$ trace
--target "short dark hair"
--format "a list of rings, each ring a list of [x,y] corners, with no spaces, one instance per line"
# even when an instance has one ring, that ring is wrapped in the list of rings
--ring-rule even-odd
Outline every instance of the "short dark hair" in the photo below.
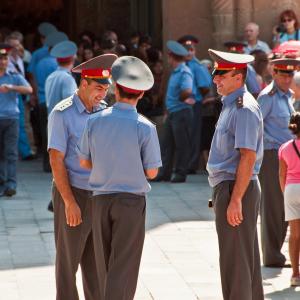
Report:
[[[168,55],[172,57],[175,61],[180,62],[185,60],[184,56],[180,56],[175,54],[172,52],[168,52]]]
[[[131,93],[124,91],[124,90],[121,86],[117,85],[116,86],[116,87],[118,90],[121,98],[134,99],[138,98],[141,94],[143,92],[141,92],[138,94]]]
[[[247,73],[247,68],[245,69],[240,69],[234,70],[233,74],[235,75],[240,74],[242,75],[242,79],[244,83],[246,81]]]
[[[299,135],[300,133],[300,112],[295,112],[291,115],[290,119],[289,126],[288,126],[291,131],[294,135]]]

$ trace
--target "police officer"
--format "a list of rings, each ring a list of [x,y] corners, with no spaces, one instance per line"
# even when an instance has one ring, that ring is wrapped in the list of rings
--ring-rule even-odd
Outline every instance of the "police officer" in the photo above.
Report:
[[[262,187],[261,220],[261,231],[263,260],[264,266],[275,267],[284,267],[286,259],[284,255],[280,252],[285,239],[287,228],[287,224],[284,217],[284,204],[283,195],[280,188],[278,174],[279,170],[278,151],[279,147],[287,141],[293,138],[293,136],[288,128],[290,117],[294,110],[292,102],[293,95],[290,89],[293,79],[294,72],[300,63],[297,59],[291,59],[282,58],[271,61],[273,68],[272,76],[274,80],[259,94],[258,101],[263,115],[264,123],[264,156],[260,174],[260,180]]]
[[[7,71],[8,63],[8,54],[11,49],[11,45],[0,43],[0,138],[0,196],[12,196],[16,194],[17,181],[16,180],[16,165],[18,157],[18,146],[19,124],[18,94],[28,94],[32,93],[32,88],[21,74],[9,72]]]
[[[71,96],[77,88],[76,82],[74,78],[71,74],[71,70],[74,65],[75,57],[77,50],[76,44],[70,41],[63,41],[55,45],[51,50],[50,55],[56,58],[58,65],[57,70],[50,74],[46,80],[45,85],[45,94],[48,116],[52,110],[57,103],[64,99]],[[51,200],[48,206],[48,210],[53,212],[53,205]]]
[[[81,160],[81,165],[92,169],[89,182],[94,192],[92,201],[93,219],[93,232],[99,284],[103,289],[102,299],[112,299],[133,300],[135,292],[145,233],[145,194],[150,191],[150,186],[147,180],[156,176],[161,163],[159,143],[155,125],[141,115],[137,113],[136,106],[139,100],[143,97],[144,91],[149,90],[153,85],[154,81],[152,73],[145,63],[136,57],[124,56],[115,61],[112,67],[112,78],[116,82],[115,91],[116,103],[111,107],[93,115],[88,121],[79,144],[79,153]]]
[[[46,103],[45,90],[45,84],[47,77],[57,69],[58,65],[56,59],[49,54],[40,60],[37,65],[35,71],[35,76],[37,84],[37,91],[39,114],[40,126],[42,142],[43,166],[43,170],[46,172],[50,172],[49,158],[47,150],[47,119],[48,115]],[[49,51],[57,44],[68,39],[67,35],[63,32],[55,31],[47,36],[45,40],[45,45],[48,46]]]
[[[37,148],[37,152],[40,153],[42,145],[42,140],[40,128],[40,124],[38,107],[37,90],[37,86],[36,84],[37,78],[35,78],[36,71],[36,67],[39,61],[46,56],[49,55],[49,50],[47,45],[45,45],[45,38],[50,34],[55,31],[57,31],[56,27],[52,23],[44,22],[38,25],[38,32],[40,36],[40,41],[42,46],[33,52],[27,69],[28,75],[28,79],[33,89],[33,92],[30,97],[30,122],[32,127],[35,144]]]
[[[189,168],[188,172],[191,174],[195,174],[198,169],[199,165],[199,159],[201,147],[202,125],[202,101],[209,91],[212,81],[211,76],[207,69],[196,57],[196,46],[199,41],[195,36],[191,35],[185,35],[178,39],[178,42],[182,44],[189,52],[186,63],[192,72],[194,80],[193,81],[193,90],[194,98],[196,102],[193,106],[193,114],[191,156],[189,163]]]
[[[71,70],[74,66],[75,56],[77,51],[77,47],[75,43],[71,41],[62,41],[53,47],[50,52],[50,55],[56,58],[58,65],[57,70],[50,74],[46,80],[45,85],[45,94],[47,109],[49,114],[57,103],[73,94],[77,88],[76,82],[74,78],[71,74]]]
[[[162,141],[162,157],[163,165],[159,172],[159,174],[154,181],[170,181],[174,183],[185,182],[189,163],[191,147],[191,136],[193,116],[193,110],[192,106],[196,103],[193,97],[193,76],[191,71],[185,63],[185,58],[189,53],[181,44],[175,41],[167,41],[168,57],[168,61],[173,70],[169,79],[165,103],[167,111],[167,116],[164,125],[164,129]],[[175,164],[175,175],[171,178],[173,166],[173,160],[174,156],[176,157]]]
[[[217,91],[222,97],[223,107],[215,131],[209,156],[207,167],[209,174],[209,182],[213,189],[213,205],[216,217],[216,227],[219,241],[220,261],[220,268],[223,296],[224,300],[260,300],[264,298],[263,293],[256,225],[258,215],[260,196],[260,185],[257,177],[263,156],[263,125],[262,116],[256,101],[245,87],[245,81],[247,74],[247,64],[254,60],[254,56],[217,51],[209,49],[209,54],[216,63],[213,73],[213,80],[217,87]]]
[[[256,98],[261,90],[260,86],[257,80],[257,75],[255,70],[251,64],[247,64],[247,73],[246,84],[247,88],[252,95]],[[225,43],[224,44],[224,45],[227,49],[229,52],[242,54],[245,52],[245,48],[247,45],[246,43],[234,41],[230,41]]]
[[[57,104],[49,115],[48,134],[48,148],[54,180],[52,192],[54,207],[54,222],[56,253],[56,274],[57,300],[78,299],[75,276],[80,263],[82,272],[85,299],[94,300],[100,299],[100,287],[97,280],[92,232],[90,189],[88,182],[90,172],[80,167],[78,157],[76,153],[76,145],[83,131],[86,122],[90,114],[104,107],[102,100],[105,96],[110,83],[110,68],[116,56],[111,54],[96,57],[76,67],[73,71],[81,74],[81,80],[79,88],[73,95]]]

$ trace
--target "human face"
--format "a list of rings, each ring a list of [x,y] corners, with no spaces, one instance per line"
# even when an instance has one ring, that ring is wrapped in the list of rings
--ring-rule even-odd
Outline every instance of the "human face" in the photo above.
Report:
[[[193,46],[189,48],[188,51],[189,53],[187,57],[187,60],[191,60],[195,55],[196,51],[194,47],[195,46]]]
[[[248,42],[251,41],[256,41],[258,36],[258,29],[256,25],[249,23],[251,24],[248,24],[245,28],[244,34],[246,39]]]
[[[89,84],[85,79],[82,85],[84,89],[86,105],[90,108],[98,106],[102,100],[106,97],[109,86],[109,84],[101,84],[93,80],[89,81],[91,82]]]
[[[86,60],[86,61],[94,57],[94,55],[91,49],[84,49],[83,56],[84,56],[84,60]]]
[[[284,26],[288,32],[296,30],[295,29],[295,21],[292,17],[288,16],[283,16],[282,20],[281,20]]]
[[[2,72],[2,73],[6,71],[8,64],[8,56],[6,55],[0,55],[0,72]]]
[[[283,92],[287,92],[291,86],[292,85],[293,77],[294,74],[293,73],[289,73],[277,72],[273,71],[273,77],[275,82],[279,89],[283,91]]]
[[[222,75],[215,75],[213,79],[213,81],[216,85],[218,94],[223,96],[227,96],[228,95],[237,89],[241,86],[241,81],[240,77],[243,75],[239,74],[234,74],[233,70],[228,72]]]

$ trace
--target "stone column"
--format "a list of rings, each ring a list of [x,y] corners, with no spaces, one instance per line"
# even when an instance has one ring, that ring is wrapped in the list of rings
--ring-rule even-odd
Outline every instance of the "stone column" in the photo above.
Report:
[[[247,23],[253,21],[254,13],[253,8],[253,4],[254,6],[253,0],[239,0],[238,2],[237,0],[236,17],[235,35],[238,41],[239,40],[243,40],[244,34],[244,29]]]
[[[223,42],[230,40],[235,39],[235,23],[234,4],[235,0],[211,0],[211,14],[213,21],[213,47],[217,49],[223,49]]]

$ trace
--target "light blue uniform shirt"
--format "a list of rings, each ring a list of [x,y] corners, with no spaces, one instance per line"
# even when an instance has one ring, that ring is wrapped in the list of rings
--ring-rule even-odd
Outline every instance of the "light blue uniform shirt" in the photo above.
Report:
[[[37,64],[35,73],[37,85],[37,90],[38,88],[37,94],[39,103],[45,103],[45,84],[47,77],[57,69],[58,65],[56,60],[57,59],[49,55],[48,55],[40,60]]]
[[[72,95],[77,89],[77,85],[75,80],[68,69],[59,66],[56,71],[50,74],[46,80],[45,87],[45,94],[48,113],[49,114],[57,103],[66,98]]]
[[[253,51],[256,50],[260,50],[268,54],[272,51],[271,50],[267,43],[260,40],[258,40],[256,45],[252,47],[248,43],[246,47],[244,47],[244,52],[245,54],[249,54]]]
[[[255,166],[253,171],[252,180],[257,179],[263,156],[263,119],[257,102],[247,90],[245,86],[222,98],[223,106],[216,128],[213,138],[207,166],[209,174],[209,184],[213,187],[225,180],[235,180],[237,168],[240,160],[240,154],[239,149],[244,148],[252,150],[256,152],[256,159]],[[243,97],[243,107],[238,107],[237,102],[238,97]]]
[[[55,149],[65,154],[64,161],[68,174],[70,185],[81,189],[90,190],[88,182],[90,174],[90,171],[80,167],[79,160],[76,150],[77,144],[90,114],[85,108],[85,107],[76,93],[72,96],[73,104],[61,111],[57,108],[61,103],[58,104],[52,111],[49,116],[48,123],[48,149]]]
[[[17,119],[19,118],[19,114],[20,112],[18,106],[18,93],[14,91],[11,91],[7,93],[0,93],[0,119]],[[17,73],[6,72],[3,76],[0,76],[0,85],[5,84],[7,84],[19,86],[30,86],[29,84],[23,76]]]
[[[252,66],[248,64],[247,67],[247,73],[246,84],[248,91],[252,94],[260,94],[258,93],[262,90],[261,89],[256,77],[256,72]]]
[[[142,195],[150,191],[151,187],[146,178],[144,171],[146,169],[158,168],[162,165],[158,138],[155,125],[137,112],[136,108],[129,104],[117,102],[114,106],[103,110],[91,116],[87,123],[85,130],[78,145],[78,151],[79,155],[82,159],[91,160],[93,165],[89,182],[94,193],[94,195],[124,192]]]
[[[44,47],[39,48],[32,53],[31,59],[27,69],[27,71],[31,73],[35,76],[36,74],[36,67],[39,61],[43,58],[49,55],[49,51],[47,46],[42,46]]]
[[[193,76],[193,93],[197,102],[202,102],[200,101],[204,98],[203,97],[199,89],[202,88],[209,88],[212,84],[212,79],[210,74],[207,68],[199,62],[197,58],[193,57],[191,60],[186,63],[192,72]]]
[[[292,93],[289,91],[285,93],[279,89],[273,81],[261,92],[257,100],[258,100],[262,113],[264,121],[264,149],[267,150],[274,149],[278,149],[284,143],[293,138],[293,136],[291,132],[288,128],[290,117],[294,110],[292,98]]]
[[[191,106],[185,103],[180,100],[180,96],[181,92],[187,89],[193,90],[193,76],[191,71],[185,63],[182,63],[176,67],[171,74],[168,83],[167,91],[166,96],[166,107],[169,112],[174,112],[179,111],[186,108],[191,108]]]

